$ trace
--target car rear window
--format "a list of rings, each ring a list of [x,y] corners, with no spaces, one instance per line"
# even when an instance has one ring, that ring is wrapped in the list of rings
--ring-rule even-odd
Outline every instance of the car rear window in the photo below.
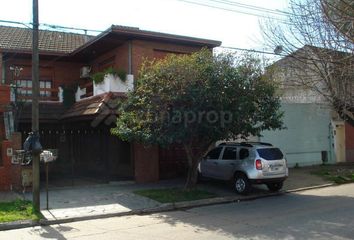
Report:
[[[260,157],[266,160],[278,160],[283,158],[284,157],[283,154],[280,149],[276,148],[264,148],[262,149],[257,149],[257,151]]]

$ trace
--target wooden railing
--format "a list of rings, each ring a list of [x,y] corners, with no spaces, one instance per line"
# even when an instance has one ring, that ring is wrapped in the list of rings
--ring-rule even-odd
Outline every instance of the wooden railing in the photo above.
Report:
[[[86,94],[82,95],[81,98],[81,99],[84,98],[88,97],[93,96],[93,82],[91,81],[89,82],[88,82],[84,84],[80,85],[81,90],[82,89],[86,88]]]

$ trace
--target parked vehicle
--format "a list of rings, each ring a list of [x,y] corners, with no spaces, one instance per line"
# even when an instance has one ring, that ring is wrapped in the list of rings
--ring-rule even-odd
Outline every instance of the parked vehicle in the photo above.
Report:
[[[207,155],[200,161],[198,168],[198,178],[208,178],[228,181],[232,181],[234,190],[240,194],[247,194],[249,191],[252,184],[266,184],[270,191],[279,191],[282,187],[285,180],[288,176],[288,172],[287,163],[283,154],[279,148],[273,146],[272,144],[259,142],[244,142],[240,143],[222,143],[207,153]]]

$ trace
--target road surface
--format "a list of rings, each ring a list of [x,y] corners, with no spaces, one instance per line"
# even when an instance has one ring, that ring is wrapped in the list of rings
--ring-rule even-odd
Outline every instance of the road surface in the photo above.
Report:
[[[338,186],[306,191],[300,193],[288,194],[245,202],[217,205],[186,210],[140,216],[132,216],[84,221],[65,224],[14,230],[0,232],[0,240],[35,239],[90,239],[94,240],[119,239],[129,240],[134,239],[149,239],[153,240],[164,239],[181,239],[185,240],[210,239],[214,240],[223,239],[354,239],[354,183]]]

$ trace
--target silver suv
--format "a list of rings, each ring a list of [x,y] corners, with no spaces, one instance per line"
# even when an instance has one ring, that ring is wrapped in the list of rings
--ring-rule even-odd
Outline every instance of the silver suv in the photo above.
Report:
[[[240,194],[246,194],[250,190],[251,184],[266,184],[270,191],[278,191],[282,188],[284,180],[288,177],[288,170],[286,161],[283,154],[280,149],[272,146],[272,144],[260,142],[243,142],[241,143],[222,143],[210,151],[206,155],[199,164],[198,169],[198,177],[203,178],[209,178],[228,181],[232,181],[234,190]]]

